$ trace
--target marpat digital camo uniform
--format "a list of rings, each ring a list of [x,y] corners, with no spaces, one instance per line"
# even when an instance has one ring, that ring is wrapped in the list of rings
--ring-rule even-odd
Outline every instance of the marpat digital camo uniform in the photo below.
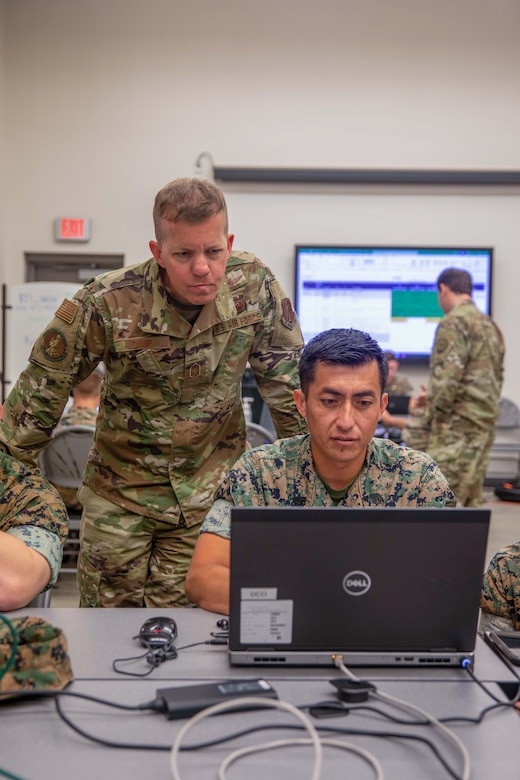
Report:
[[[520,631],[520,541],[498,551],[493,557],[484,576],[480,607],[482,611],[480,626],[479,630],[510,630]]]
[[[440,322],[437,329],[430,364],[431,369],[427,400],[431,435],[427,451],[441,468],[461,505],[477,506],[482,503],[482,488],[494,435],[504,372],[504,341],[500,331],[490,318],[479,311],[472,300],[464,300],[456,305]]]
[[[0,451],[0,530],[12,535],[42,555],[47,561],[51,569],[51,576],[46,589],[55,585],[61,564],[63,547],[68,531],[68,514],[57,492],[51,484],[37,472],[33,472],[4,452]]]
[[[230,539],[230,506],[335,506],[334,502],[314,468],[309,435],[300,435],[247,451],[234,466],[217,491],[215,503],[202,524],[201,532],[211,532]],[[402,447],[390,441],[374,437],[369,444],[364,466],[338,505],[348,507],[379,506],[422,507],[455,506],[455,498],[438,466],[424,453]]]
[[[33,347],[28,368],[21,375],[4,404],[0,438],[14,456],[32,465],[60,418],[73,385],[82,380],[102,361],[106,369],[93,449],[83,481],[99,499],[117,505],[105,510],[105,520],[92,502],[92,513],[83,499],[82,543],[78,567],[82,604],[102,605],[93,589],[107,590],[103,605],[142,605],[142,595],[131,601],[134,590],[138,595],[149,550],[144,545],[142,555],[122,566],[116,549],[96,549],[96,540],[88,544],[86,526],[108,526],[132,536],[135,545],[140,520],[156,519],[162,528],[196,528],[212,504],[215,488],[245,447],[245,424],[241,401],[241,379],[249,361],[262,396],[266,400],[279,436],[299,433],[304,425],[294,405],[293,391],[299,384],[297,367],[303,340],[293,307],[269,269],[251,253],[232,252],[222,284],[215,300],[203,307],[193,327],[176,311],[162,283],[156,260],[103,274],[87,282],[71,301],[65,300]],[[191,553],[187,545],[184,555],[176,554],[174,579],[150,564],[150,604],[186,603],[182,585]],[[111,582],[103,583],[105,569]],[[90,575],[82,577],[84,563]],[[112,581],[117,574],[117,595]],[[95,581],[91,576],[94,569],[99,575]]]

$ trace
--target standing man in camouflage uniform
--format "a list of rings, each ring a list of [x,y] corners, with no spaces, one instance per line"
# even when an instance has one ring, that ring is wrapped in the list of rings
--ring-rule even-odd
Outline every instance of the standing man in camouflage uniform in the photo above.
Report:
[[[241,380],[248,361],[280,436],[299,432],[302,424],[293,401],[302,336],[292,305],[269,269],[251,253],[232,252],[233,236],[228,233],[226,204],[222,192],[212,183],[196,179],[178,179],[165,186],[155,198],[154,213],[156,240],[149,242],[153,257],[142,264],[110,272],[88,281],[72,300],[65,300],[33,347],[29,362],[4,404],[0,439],[14,455],[32,464],[59,420],[72,387],[89,375],[102,360],[106,369],[94,443],[79,494],[83,508],[78,576],[82,606],[168,606],[187,603],[183,582],[202,519],[211,506],[218,483],[245,448],[245,423],[241,400]]]
[[[294,394],[299,413],[308,421],[309,435],[299,435],[246,452],[237,462],[221,484],[214,504],[203,523],[186,582],[188,596],[205,609],[228,614],[231,517],[231,506],[399,506],[404,507],[455,506],[454,496],[438,466],[424,453],[402,447],[389,440],[373,437],[378,421],[386,407],[388,396],[383,391],[387,377],[387,363],[379,345],[366,333],[351,329],[333,329],[317,335],[304,348],[299,367],[301,386]]]
[[[457,498],[457,503],[462,506],[479,506],[482,502],[482,489],[494,436],[504,372],[504,340],[499,329],[490,318],[478,310],[472,299],[472,280],[468,271],[452,268],[442,271],[437,281],[439,304],[446,316],[440,322],[437,329],[431,358],[429,386],[427,396],[429,421],[432,431],[427,451],[440,466]]]

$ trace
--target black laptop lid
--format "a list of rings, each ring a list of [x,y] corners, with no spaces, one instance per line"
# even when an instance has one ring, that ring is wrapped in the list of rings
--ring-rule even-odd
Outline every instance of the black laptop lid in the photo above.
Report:
[[[410,397],[403,395],[389,395],[388,398],[387,410],[390,414],[397,415],[409,415],[409,407]]]
[[[230,608],[230,650],[272,646],[288,651],[297,650],[429,651],[442,649],[468,651],[474,649],[490,512],[484,509],[427,508],[413,509],[389,508],[265,508],[232,508]],[[262,602],[271,602],[269,636],[261,626]],[[278,633],[272,606],[273,599],[278,603],[281,629]],[[255,629],[255,608],[258,613],[258,624]]]

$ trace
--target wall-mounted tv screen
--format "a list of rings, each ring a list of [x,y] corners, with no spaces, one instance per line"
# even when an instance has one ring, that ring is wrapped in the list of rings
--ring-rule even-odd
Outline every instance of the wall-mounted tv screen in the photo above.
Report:
[[[296,280],[295,303],[305,342],[321,331],[336,327],[351,327],[368,332],[376,339],[384,350],[391,350],[402,360],[410,362],[426,362],[431,352],[436,327],[443,314],[438,304],[436,280],[444,268],[453,267],[465,269],[471,274],[473,282],[473,298],[477,307],[487,314],[491,314],[491,289],[493,249],[487,248],[296,245]]]

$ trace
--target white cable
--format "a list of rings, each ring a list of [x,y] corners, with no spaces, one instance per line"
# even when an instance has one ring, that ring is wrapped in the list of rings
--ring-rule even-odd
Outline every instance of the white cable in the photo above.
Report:
[[[429,713],[421,708],[415,705],[380,691],[373,691],[371,695],[400,707],[405,710],[419,715],[426,719],[444,733],[447,738],[453,742],[462,755],[463,765],[461,780],[469,780],[471,769],[471,763],[469,754],[464,744],[454,732]]]
[[[320,738],[309,718],[295,706],[287,702],[259,697],[240,697],[223,702],[205,709],[193,716],[183,727],[178,734],[173,744],[170,756],[170,764],[173,780],[181,780],[178,768],[178,754],[181,742],[189,730],[199,722],[207,717],[233,709],[248,708],[269,708],[282,710],[292,713],[304,726],[310,736],[309,742],[314,746],[314,767],[311,780],[319,780],[321,771],[322,753]]]
[[[343,662],[341,657],[336,656],[333,660],[334,660],[334,665],[341,670],[343,674],[351,680],[359,682],[359,678],[346,667]]]
[[[293,739],[279,740],[251,746],[240,749],[231,754],[224,760],[219,768],[218,780],[226,780],[225,772],[232,763],[246,755],[262,751],[283,747],[305,745],[311,744],[311,739],[302,738],[300,739]],[[374,756],[366,750],[354,744],[331,738],[322,738],[321,741],[322,746],[326,745],[343,749],[358,755],[371,765],[375,772],[376,780],[384,780],[383,770],[380,764]]]
[[[370,695],[393,704],[406,711],[418,714],[440,730],[456,747],[461,752],[463,763],[463,768],[461,780],[469,780],[471,769],[471,763],[469,754],[464,744],[454,732],[438,720],[431,714],[417,706],[382,692],[378,690],[370,691]],[[336,658],[334,662],[337,667],[351,680],[359,681],[359,679],[345,666],[340,658]]]

